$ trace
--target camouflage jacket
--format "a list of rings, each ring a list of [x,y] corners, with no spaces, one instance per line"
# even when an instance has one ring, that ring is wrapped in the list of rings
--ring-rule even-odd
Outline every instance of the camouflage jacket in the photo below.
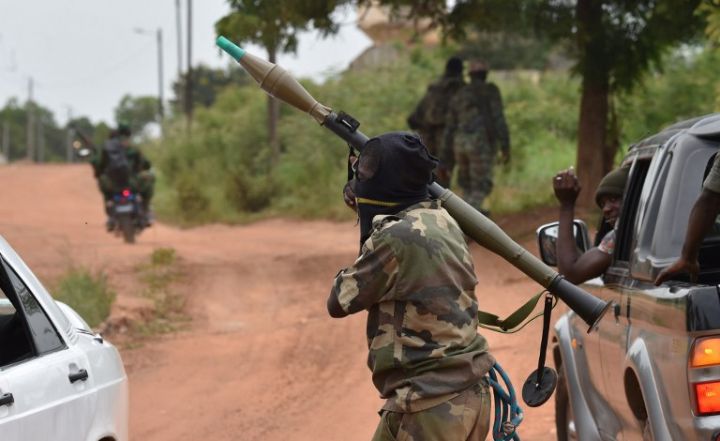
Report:
[[[449,105],[445,129],[445,133],[441,149],[441,161],[452,155],[454,138],[459,134],[468,134],[478,138],[477,142],[488,146],[494,149],[498,144],[504,152],[509,152],[510,146],[509,134],[504,115],[502,100],[499,90],[495,84],[481,81],[473,81],[454,95]]]
[[[462,88],[465,84],[461,76],[444,76],[431,84],[427,89],[426,93],[416,107],[414,111],[408,118],[408,124],[411,129],[423,131],[435,128],[441,128],[445,125],[445,121],[448,107],[450,101],[456,92]]]
[[[364,243],[361,254],[354,264],[338,273],[331,294],[336,296],[342,308],[349,314],[368,309],[367,332],[369,350],[368,365],[372,372],[374,384],[387,401],[384,409],[401,412],[414,412],[430,408],[453,398],[465,389],[479,382],[494,363],[485,338],[477,333],[477,315],[478,305],[474,292],[477,281],[471,256],[460,229],[454,219],[435,201],[426,201],[412,206],[399,214],[375,216],[371,237]]]

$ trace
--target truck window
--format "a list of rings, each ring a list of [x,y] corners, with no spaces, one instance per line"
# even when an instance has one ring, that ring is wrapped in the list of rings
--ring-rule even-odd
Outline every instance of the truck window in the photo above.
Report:
[[[622,209],[618,223],[616,245],[614,260],[622,266],[627,266],[627,262],[629,261],[635,237],[636,231],[635,225],[640,197],[650,164],[650,159],[643,159],[641,160],[636,160],[631,167],[628,184],[624,198]]]

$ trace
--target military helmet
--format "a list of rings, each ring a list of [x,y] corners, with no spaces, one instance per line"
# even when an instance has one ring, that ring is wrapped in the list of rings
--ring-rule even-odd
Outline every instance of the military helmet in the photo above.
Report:
[[[131,128],[129,123],[125,121],[118,122],[117,133],[119,136],[123,136],[130,137],[132,133]]]
[[[468,72],[472,73],[473,72],[479,72],[488,71],[488,64],[484,60],[478,59],[474,59],[476,60],[472,60],[469,64]]]

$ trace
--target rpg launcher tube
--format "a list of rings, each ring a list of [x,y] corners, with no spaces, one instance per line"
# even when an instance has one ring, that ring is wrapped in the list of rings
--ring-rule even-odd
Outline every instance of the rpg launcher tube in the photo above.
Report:
[[[611,303],[602,301],[569,282],[514,241],[493,222],[449,190],[436,183],[429,185],[430,196],[440,199],[444,207],[455,220],[466,234],[482,246],[501,256],[528,276],[564,301],[572,309],[589,325],[591,330],[609,308]],[[268,94],[310,115],[319,123],[330,130],[360,152],[369,138],[358,130],[359,123],[353,118],[343,112],[337,113],[330,108],[318,102],[282,67],[248,53],[221,35],[217,40],[217,45],[239,62]]]

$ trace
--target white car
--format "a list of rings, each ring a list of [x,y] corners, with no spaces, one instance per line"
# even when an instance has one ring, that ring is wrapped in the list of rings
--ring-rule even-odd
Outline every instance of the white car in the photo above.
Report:
[[[127,379],[120,356],[115,347],[90,330],[86,322],[70,307],[54,300],[31,271],[5,240],[0,236],[0,441],[128,441],[128,388]]]

